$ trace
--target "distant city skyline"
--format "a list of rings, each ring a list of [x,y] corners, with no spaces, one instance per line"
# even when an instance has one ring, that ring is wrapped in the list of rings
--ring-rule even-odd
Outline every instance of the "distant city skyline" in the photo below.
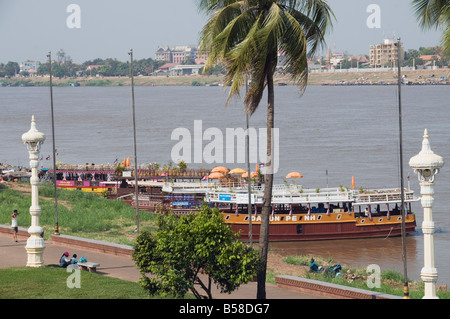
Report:
[[[115,58],[121,61],[129,60],[128,52],[132,47],[135,59],[152,58],[158,46],[197,45],[200,31],[208,18],[198,11],[196,0],[143,1],[101,0],[92,1],[84,0],[42,0],[38,1],[26,0],[0,0],[0,63],[11,61],[21,63],[27,60],[34,60],[45,62],[47,53],[51,50],[53,57],[61,49],[72,58],[74,63],[80,63],[98,58]],[[400,38],[406,50],[440,45],[442,30],[423,31],[419,26],[411,5],[411,0],[329,0],[328,2],[336,16],[333,31],[326,36],[326,47],[318,54],[325,56],[328,45],[333,52],[346,52],[352,55],[369,54],[369,45],[383,42],[383,38]],[[379,12],[367,10],[375,7]],[[372,23],[375,16],[378,25]],[[370,26],[368,19],[372,21]]]

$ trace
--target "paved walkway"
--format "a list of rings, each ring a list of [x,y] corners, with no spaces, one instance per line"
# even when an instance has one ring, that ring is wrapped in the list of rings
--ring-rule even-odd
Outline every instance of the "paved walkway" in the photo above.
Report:
[[[79,259],[82,255],[89,261],[94,261],[100,263],[97,273],[125,280],[137,282],[140,275],[131,258],[82,249],[60,246],[48,240],[45,243],[46,247],[44,251],[44,265],[59,264],[59,259],[64,251],[68,251],[71,255],[76,253]],[[18,242],[14,242],[11,235],[0,233],[0,268],[4,268],[20,266],[26,266],[27,256],[25,248],[26,244],[26,237],[19,237]],[[266,291],[267,299],[327,299],[322,296],[302,293],[295,290],[285,288],[281,288],[274,284],[266,283]],[[213,292],[213,297],[217,299],[256,299],[257,285],[255,281],[242,286],[234,292],[230,294],[222,294],[217,290]]]

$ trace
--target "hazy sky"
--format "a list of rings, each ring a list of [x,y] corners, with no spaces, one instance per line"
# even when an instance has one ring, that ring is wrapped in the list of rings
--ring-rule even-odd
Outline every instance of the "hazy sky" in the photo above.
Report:
[[[154,57],[154,53],[159,45],[182,45],[197,44],[199,32],[207,19],[197,9],[197,0],[38,0],[0,0],[0,62],[34,60],[45,61],[47,53],[51,51],[54,57],[59,49],[63,49],[75,62],[79,63],[97,58],[116,58],[122,61],[129,59],[128,52],[132,47],[135,59]],[[327,37],[327,43],[333,51],[344,52],[355,55],[368,54],[370,44],[381,43],[385,37],[400,37],[406,49],[417,49],[421,46],[439,46],[442,32],[438,30],[424,31],[418,27],[418,23],[411,7],[411,0],[328,0],[336,16],[333,30]],[[367,12],[368,5],[377,5],[380,10],[379,18],[379,27],[369,28],[366,21],[375,11]],[[80,8],[79,19],[71,20],[74,24],[79,21],[79,28],[68,28],[67,20],[75,11],[65,12],[70,4],[76,4]]]

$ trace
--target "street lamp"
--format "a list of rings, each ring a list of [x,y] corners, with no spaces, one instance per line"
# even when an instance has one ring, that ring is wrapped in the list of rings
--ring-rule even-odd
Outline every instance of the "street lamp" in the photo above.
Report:
[[[135,180],[135,193],[136,199],[135,203],[136,207],[136,232],[139,236],[139,210],[138,187],[138,166],[137,162],[136,139],[136,132],[135,109],[134,86],[134,81],[133,58],[133,51],[131,48],[129,52],[130,58],[130,75],[131,79],[132,101],[132,110],[133,128],[134,144],[133,142],[134,148],[134,154],[135,170],[134,174]]]
[[[421,204],[424,210],[424,217],[422,225],[422,229],[424,236],[424,266],[421,271],[421,277],[425,284],[425,290],[424,299],[439,299],[436,295],[436,284],[438,273],[435,266],[434,249],[434,237],[435,225],[432,216],[432,208],[434,201],[434,178],[444,164],[443,158],[432,151],[429,142],[427,129],[425,128],[422,145],[422,150],[415,156],[410,159],[409,164],[410,166],[418,176],[420,184],[421,200]]]
[[[31,173],[30,183],[31,185],[31,205],[30,209],[31,221],[31,225],[28,230],[30,236],[27,241],[26,249],[28,257],[27,262],[27,267],[44,267],[43,252],[45,248],[44,240],[42,236],[43,229],[39,224],[39,217],[41,214],[41,207],[39,206],[38,193],[38,188],[39,180],[37,172],[39,161],[39,153],[41,145],[45,142],[45,134],[37,130],[34,115],[32,117],[30,130],[22,135],[22,140],[27,147],[29,154]]]

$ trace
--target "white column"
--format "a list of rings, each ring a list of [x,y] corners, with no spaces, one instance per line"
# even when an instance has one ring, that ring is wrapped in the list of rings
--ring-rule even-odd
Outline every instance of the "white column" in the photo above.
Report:
[[[422,224],[422,229],[424,236],[424,266],[421,271],[421,277],[425,285],[425,292],[424,299],[439,299],[436,295],[436,284],[438,276],[438,272],[435,266],[434,245],[434,237],[435,227],[432,216],[432,208],[434,201],[434,182],[426,181],[420,181],[421,193],[421,202],[424,212],[424,218]]]
[[[38,189],[39,179],[37,175],[37,170],[39,163],[39,151],[29,151],[30,157],[30,166],[32,171],[32,175],[30,180],[31,188],[31,201],[32,201],[30,209],[31,221],[31,225],[28,231],[30,235],[27,241],[26,250],[28,255],[27,266],[30,267],[43,267],[44,263],[43,256],[43,252],[45,248],[44,240],[41,236],[43,229],[40,225],[39,220],[41,213],[41,207],[39,206]]]

